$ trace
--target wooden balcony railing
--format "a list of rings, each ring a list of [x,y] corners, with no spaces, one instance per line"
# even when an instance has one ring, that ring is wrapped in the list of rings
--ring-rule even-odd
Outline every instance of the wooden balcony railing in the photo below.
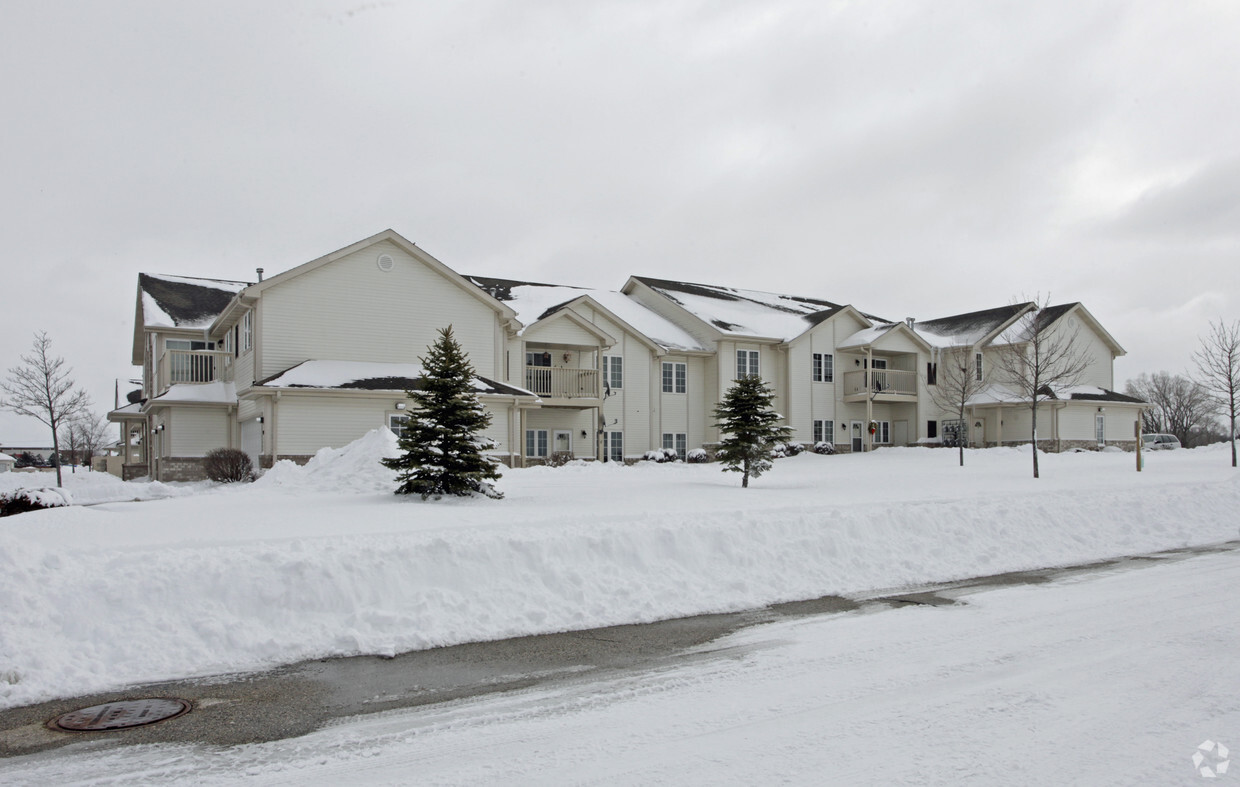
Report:
[[[598,398],[600,394],[598,370],[557,367],[525,366],[525,387],[536,395],[552,398]]]

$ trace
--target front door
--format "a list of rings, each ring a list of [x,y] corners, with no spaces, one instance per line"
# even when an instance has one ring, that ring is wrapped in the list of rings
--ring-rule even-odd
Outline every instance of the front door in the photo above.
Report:
[[[851,421],[851,450],[856,453],[860,453],[864,450],[863,437],[863,423],[860,421]]]
[[[892,421],[892,426],[891,441],[894,446],[904,446],[908,445],[908,420]]]
[[[554,434],[553,452],[559,454],[571,454],[571,431],[563,430],[557,430]]]

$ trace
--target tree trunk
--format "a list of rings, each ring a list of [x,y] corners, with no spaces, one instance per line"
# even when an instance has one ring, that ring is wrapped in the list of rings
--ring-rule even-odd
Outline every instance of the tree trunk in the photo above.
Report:
[[[960,468],[964,466],[963,455],[963,441],[958,439],[959,464]]]
[[[1038,447],[1036,405],[1036,393],[1034,399],[1034,405],[1031,410],[1032,430],[1032,447],[1033,469],[1033,476],[1035,479],[1039,478],[1038,452]]]

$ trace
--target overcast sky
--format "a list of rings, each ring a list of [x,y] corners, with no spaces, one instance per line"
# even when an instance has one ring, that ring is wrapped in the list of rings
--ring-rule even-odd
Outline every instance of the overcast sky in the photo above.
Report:
[[[1018,296],[1049,292],[1054,302],[1082,301],[1129,353],[1115,364],[1117,387],[1143,370],[1183,372],[1208,320],[1240,316],[1240,2],[670,2],[178,2],[5,2],[0,14],[0,224],[4,244],[0,328],[0,372],[17,364],[36,330],[46,330],[104,413],[113,403],[113,379],[134,377],[130,354],[138,271],[253,281],[255,266],[275,274],[391,227],[459,272],[617,289],[631,273],[820,297],[897,319],[935,317],[1003,305]],[[0,445],[49,444],[44,426],[6,413],[0,416]]]

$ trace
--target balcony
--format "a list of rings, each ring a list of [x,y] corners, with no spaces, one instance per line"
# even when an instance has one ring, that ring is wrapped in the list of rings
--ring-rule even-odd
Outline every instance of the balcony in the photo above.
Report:
[[[225,380],[225,372],[230,370],[233,359],[231,353],[211,350],[168,350],[160,357],[157,378],[160,382],[160,392],[165,391],[172,384],[199,384]]]
[[[524,378],[525,388],[543,398],[572,400],[587,399],[598,399],[600,395],[599,374],[596,369],[587,369],[560,367],[532,366],[526,365]]]
[[[916,372],[890,369],[871,369],[847,372],[843,375],[844,389],[844,401],[849,402],[865,401],[871,395],[877,401],[916,401],[918,380]]]

